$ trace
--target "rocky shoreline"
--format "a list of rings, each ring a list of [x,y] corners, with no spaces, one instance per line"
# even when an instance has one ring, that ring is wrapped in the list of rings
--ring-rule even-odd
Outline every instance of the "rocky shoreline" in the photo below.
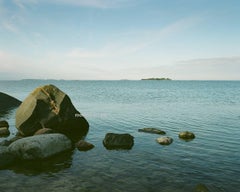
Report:
[[[73,105],[69,96],[54,85],[46,85],[37,88],[22,102],[13,102],[12,105],[8,105],[9,108],[18,107],[16,113],[16,122],[17,134],[11,139],[0,142],[0,169],[4,169],[20,160],[22,161],[35,160],[42,160],[64,152],[73,150],[76,148],[80,151],[87,151],[93,149],[94,145],[84,140],[89,130],[89,123]],[[127,133],[106,133],[105,137],[103,140],[103,146],[109,150],[117,150],[115,149],[130,150],[134,145],[134,136]],[[8,122],[4,120],[0,120],[0,137],[6,137],[10,135]],[[165,135],[166,132],[157,128],[143,128],[138,130],[139,132]],[[186,131],[178,133],[179,138],[184,140],[189,141],[195,138],[195,135],[190,132]],[[162,145],[169,145],[173,142],[173,138],[166,136],[162,137],[156,138],[156,142]],[[9,96],[10,101],[16,100],[13,97]],[[9,99],[5,96],[5,103]]]

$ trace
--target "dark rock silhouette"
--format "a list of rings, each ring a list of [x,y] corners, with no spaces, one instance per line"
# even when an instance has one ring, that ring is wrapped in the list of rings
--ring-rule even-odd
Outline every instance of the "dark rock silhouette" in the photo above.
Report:
[[[0,92],[0,111],[3,112],[1,111],[6,111],[14,108],[20,105],[21,103],[21,101],[7,94]]]
[[[119,134],[111,133],[107,133],[103,141],[103,145],[108,149],[131,149],[134,144],[134,137],[132,135],[128,134]]]

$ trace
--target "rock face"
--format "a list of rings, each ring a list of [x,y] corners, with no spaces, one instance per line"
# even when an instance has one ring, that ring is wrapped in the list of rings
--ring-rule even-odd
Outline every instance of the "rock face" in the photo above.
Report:
[[[6,167],[15,161],[15,156],[11,153],[10,152],[8,149],[8,147],[6,147],[0,146],[0,169],[2,169]]]
[[[94,145],[83,140],[81,140],[77,142],[75,146],[77,147],[79,151],[86,151],[90,150],[95,147]]]
[[[170,145],[173,141],[173,139],[169,137],[159,137],[161,138],[157,138],[156,140],[159,144],[164,145]]]
[[[36,135],[47,134],[52,133],[56,133],[53,129],[47,128],[41,128],[43,129],[39,129],[36,133],[33,134]]]
[[[23,138],[16,141],[11,144],[8,148],[10,152],[20,159],[24,160],[28,160],[43,159],[54,155],[72,148],[72,145],[71,140],[68,139],[65,135],[57,133],[58,134],[49,134],[39,135]]]
[[[77,141],[87,134],[89,127],[87,120],[77,111],[71,102],[70,98],[63,92],[59,89],[53,85],[46,85],[35,89],[23,102],[18,109],[16,113],[16,126],[20,133],[24,136],[31,136],[40,129],[45,128],[50,128],[60,133],[64,134],[74,141]]]
[[[191,140],[195,138],[195,137],[194,133],[187,131],[183,131],[185,132],[180,132],[179,134],[179,138],[186,140]]]
[[[22,102],[17,99],[11,96],[4,93],[0,92],[0,111],[3,111],[11,109],[16,107],[20,105],[21,103]]]
[[[108,149],[131,149],[134,144],[134,137],[132,135],[128,134],[119,134],[111,133],[107,133],[103,141],[103,145]]]
[[[160,134],[162,135],[167,134],[165,132],[159,129],[155,128],[141,128],[143,129],[138,129],[139,132],[144,132],[149,133]]]

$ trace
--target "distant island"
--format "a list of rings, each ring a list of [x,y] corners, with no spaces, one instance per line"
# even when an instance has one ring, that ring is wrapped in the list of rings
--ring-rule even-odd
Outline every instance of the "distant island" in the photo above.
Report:
[[[140,79],[143,80],[173,80],[169,78],[147,78],[145,79]]]

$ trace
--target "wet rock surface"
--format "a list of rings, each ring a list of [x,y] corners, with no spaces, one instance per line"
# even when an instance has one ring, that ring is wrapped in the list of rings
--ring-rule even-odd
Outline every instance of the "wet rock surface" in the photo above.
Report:
[[[167,133],[166,132],[162,130],[155,128],[141,128],[143,129],[138,129],[139,132],[151,133],[155,134],[159,134],[163,135]]]
[[[134,137],[132,135],[128,134],[121,134],[111,133],[107,133],[103,141],[103,145],[104,145],[106,149],[131,149],[133,147],[134,143]]]
[[[162,145],[170,145],[173,141],[174,140],[170,137],[160,137],[156,139],[157,143],[161,144]]]

